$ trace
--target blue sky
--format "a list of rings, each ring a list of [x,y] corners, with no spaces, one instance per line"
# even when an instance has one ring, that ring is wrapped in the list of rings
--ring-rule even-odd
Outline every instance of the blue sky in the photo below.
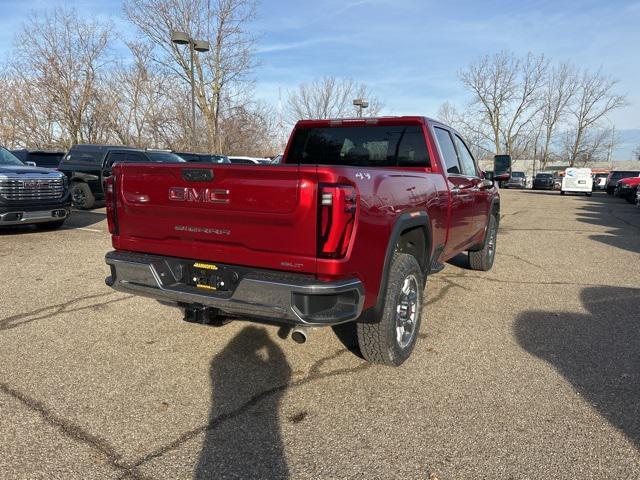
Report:
[[[316,0],[312,1],[262,0],[253,29],[258,36],[258,57],[260,64],[255,75],[258,96],[276,105],[279,91],[285,96],[286,90],[324,75],[346,76],[367,83],[384,102],[386,114],[418,114],[435,115],[440,104],[447,100],[460,105],[467,97],[457,78],[457,72],[480,55],[510,49],[518,54],[543,53],[553,60],[568,60],[579,66],[604,71],[619,80],[618,90],[628,96],[629,105],[610,116],[618,129],[640,129],[640,1],[571,1],[523,0],[516,2],[489,0],[481,1],[379,0]],[[11,46],[13,35],[30,10],[38,10],[52,6],[52,1],[0,0],[0,56],[4,56]],[[66,0],[66,4],[77,8],[81,13],[95,17],[111,18],[117,28],[127,33],[129,28],[121,18],[121,3],[117,0]]]

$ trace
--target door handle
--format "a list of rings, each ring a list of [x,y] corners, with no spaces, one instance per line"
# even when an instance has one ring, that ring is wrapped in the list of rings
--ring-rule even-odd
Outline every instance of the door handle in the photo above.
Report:
[[[459,194],[461,193],[461,189],[457,187],[455,187],[451,189],[451,193],[455,195]]]

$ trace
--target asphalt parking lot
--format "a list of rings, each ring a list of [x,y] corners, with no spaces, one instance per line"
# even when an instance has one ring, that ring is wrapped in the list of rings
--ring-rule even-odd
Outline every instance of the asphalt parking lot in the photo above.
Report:
[[[558,192],[505,191],[496,263],[491,273],[469,271],[465,257],[457,257],[441,272],[429,278],[421,337],[411,359],[399,369],[369,365],[352,353],[331,329],[317,330],[304,347],[278,337],[276,328],[236,321],[220,328],[183,323],[179,312],[149,300],[116,293],[103,284],[108,271],[102,257],[111,248],[103,210],[75,213],[63,230],[42,233],[28,228],[8,230],[0,234],[0,475],[4,479],[98,478],[201,479],[235,478],[562,479],[640,479],[640,209],[598,193],[592,197],[560,196]]]

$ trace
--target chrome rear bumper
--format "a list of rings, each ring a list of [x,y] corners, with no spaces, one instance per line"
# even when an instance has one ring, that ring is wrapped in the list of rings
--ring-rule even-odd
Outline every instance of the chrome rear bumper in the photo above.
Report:
[[[194,260],[117,251],[108,252],[105,259],[111,270],[111,276],[106,278],[106,284],[119,291],[145,296],[176,305],[213,307],[227,313],[280,320],[286,323],[310,325],[333,325],[357,319],[361,314],[364,302],[364,288],[359,279],[349,279],[332,282],[321,282],[309,275],[263,270],[244,271],[233,291],[210,292],[187,284],[182,281],[184,269],[193,264]]]

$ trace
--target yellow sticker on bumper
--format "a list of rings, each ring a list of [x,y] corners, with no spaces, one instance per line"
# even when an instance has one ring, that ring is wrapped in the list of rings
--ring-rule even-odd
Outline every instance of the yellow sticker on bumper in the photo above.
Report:
[[[194,263],[193,267],[196,268],[211,270],[218,270],[218,268],[217,266],[213,264],[204,263],[196,262],[198,263]]]

